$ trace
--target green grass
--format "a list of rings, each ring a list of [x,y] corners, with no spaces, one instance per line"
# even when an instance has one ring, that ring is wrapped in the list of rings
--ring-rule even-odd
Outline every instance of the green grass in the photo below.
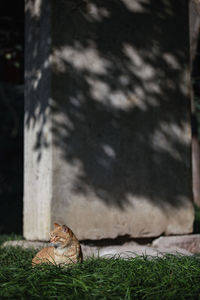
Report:
[[[0,248],[0,299],[76,299],[80,300],[89,299],[179,299],[200,299],[200,255],[189,257],[168,255],[163,258],[154,258],[148,259],[144,256],[126,260],[118,259],[89,259],[81,264],[74,265],[68,268],[63,268],[47,265],[40,265],[33,269],[31,266],[31,260],[36,251],[32,250],[24,250],[20,248]]]

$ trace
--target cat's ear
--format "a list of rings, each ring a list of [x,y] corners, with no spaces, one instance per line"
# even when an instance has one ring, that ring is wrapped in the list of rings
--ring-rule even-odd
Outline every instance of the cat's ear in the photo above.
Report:
[[[55,229],[60,226],[59,224],[55,223],[54,224],[54,229]]]
[[[62,231],[66,233],[67,233],[69,229],[67,229],[69,228],[65,225],[62,226]]]

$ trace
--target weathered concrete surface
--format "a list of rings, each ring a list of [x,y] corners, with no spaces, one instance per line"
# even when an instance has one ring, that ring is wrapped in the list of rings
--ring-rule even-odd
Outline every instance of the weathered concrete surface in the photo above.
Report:
[[[155,248],[147,246],[135,245],[125,245],[121,246],[117,246],[103,247],[97,250],[94,255],[95,256],[110,258],[114,257],[119,258],[126,258],[140,256],[146,255],[149,256],[163,256],[167,254],[180,255],[178,254],[185,255],[190,255],[192,254],[184,249],[182,249],[177,247],[173,247],[165,248],[163,247]],[[87,245],[87,248],[83,246],[83,252],[85,256],[84,255],[85,258],[90,257],[89,247]]]
[[[160,247],[167,248],[176,247],[184,249],[192,253],[200,253],[200,234],[195,234],[191,235],[175,236],[164,237],[161,237],[153,241],[152,246],[160,248]]]
[[[21,247],[27,249],[41,249],[47,247],[49,247],[49,242],[32,241],[24,240],[15,240],[13,241],[8,241],[4,242],[2,246],[5,247]]]
[[[50,107],[51,87],[50,79],[51,73],[49,69],[50,41],[50,12],[49,1],[26,1],[26,33],[25,80],[25,106],[24,129],[24,207],[23,211],[24,217],[23,228],[25,237],[35,240],[36,239],[47,240],[51,229],[51,211],[52,189],[52,141]]]
[[[122,0],[116,1],[75,2],[71,1],[52,1],[52,6],[38,5],[39,1],[27,1],[27,17],[30,21],[27,26],[27,37],[32,31],[31,39],[27,38],[28,49],[34,47],[36,55],[31,58],[29,50],[26,68],[35,75],[26,80],[27,90],[31,92],[26,95],[25,168],[24,220],[24,236],[28,239],[47,240],[49,231],[54,222],[68,225],[75,233],[79,239],[91,239],[114,238],[118,236],[143,237],[176,234],[184,234],[192,232],[194,215],[192,203],[190,154],[191,134],[189,116],[189,106],[187,74],[189,63],[188,20],[188,8],[185,1],[178,2],[164,1],[158,2]],[[36,26],[40,38],[33,32]],[[45,48],[46,55],[40,55]],[[39,20],[46,20],[45,25]]]
[[[155,248],[150,245],[140,245],[133,243],[127,243],[123,245],[116,245],[101,247],[92,246],[81,244],[82,251],[84,259],[91,257],[99,257],[114,258],[112,257],[121,258],[126,258],[146,255],[149,256],[162,256],[166,254],[172,254],[176,255],[180,254],[185,255],[192,255],[192,253],[184,249],[173,246],[164,247],[160,246]],[[22,241],[9,241],[4,243],[2,247],[15,246],[13,247],[19,246],[25,248],[40,249],[44,247],[48,247],[49,243],[38,242],[28,241],[20,240]]]

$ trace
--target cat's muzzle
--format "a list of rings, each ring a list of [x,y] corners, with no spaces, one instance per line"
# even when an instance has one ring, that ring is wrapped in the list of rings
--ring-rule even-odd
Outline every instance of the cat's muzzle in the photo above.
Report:
[[[49,245],[55,247],[53,248],[58,248],[60,245],[60,243],[49,243]]]

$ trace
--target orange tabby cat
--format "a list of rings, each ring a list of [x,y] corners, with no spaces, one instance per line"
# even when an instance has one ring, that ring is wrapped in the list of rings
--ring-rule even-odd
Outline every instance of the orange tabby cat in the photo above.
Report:
[[[50,242],[53,243],[53,246],[45,248],[39,251],[33,259],[32,261],[32,265],[43,263],[62,264],[71,264],[75,263],[82,262],[82,255],[81,248],[80,244],[78,240],[71,230],[72,229],[69,228],[65,225],[60,225],[56,223],[54,225],[54,229],[50,234]]]

